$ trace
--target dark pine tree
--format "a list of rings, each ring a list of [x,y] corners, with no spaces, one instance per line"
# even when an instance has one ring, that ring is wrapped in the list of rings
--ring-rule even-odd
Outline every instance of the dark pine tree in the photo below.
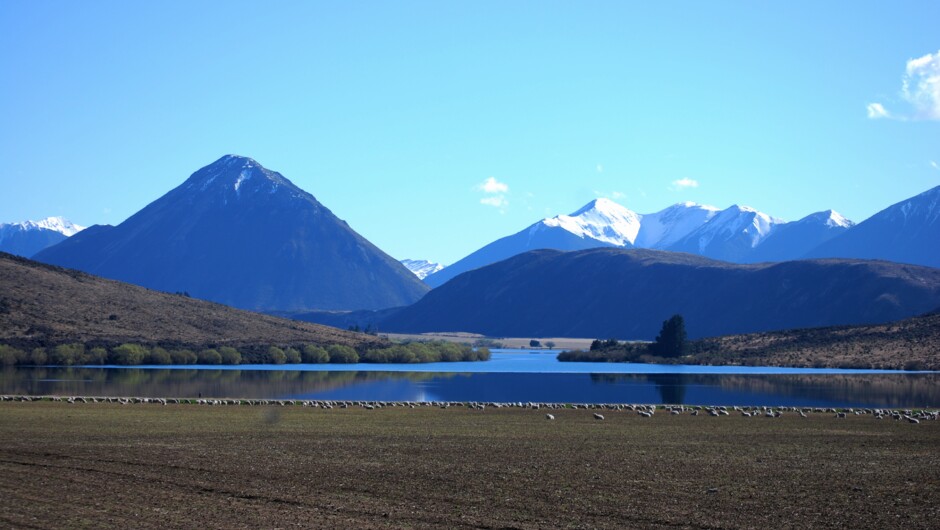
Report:
[[[664,322],[662,328],[653,345],[653,351],[658,355],[664,357],[679,357],[685,355],[688,350],[687,336],[684,323],[684,318],[680,315],[676,314]]]

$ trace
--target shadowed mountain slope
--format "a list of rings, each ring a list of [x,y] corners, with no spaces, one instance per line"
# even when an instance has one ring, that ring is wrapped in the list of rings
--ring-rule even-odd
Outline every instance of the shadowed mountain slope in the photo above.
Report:
[[[886,322],[920,314],[940,306],[940,269],[874,261],[840,260],[795,261],[771,264],[738,265],[687,254],[648,250],[594,249],[571,252],[544,250],[530,252],[461,275],[425,296],[422,300],[383,319],[379,324],[382,330],[400,332],[464,331],[496,336],[616,337],[623,339],[654,339],[664,319],[676,313],[684,315],[690,338],[791,328]]]
[[[375,309],[411,304],[429,289],[404,266],[362,237],[313,197],[283,177],[248,158],[228,155],[194,173],[188,180],[117,226],[94,226],[34,256],[37,260],[164,291],[185,291],[196,297],[250,310]]]

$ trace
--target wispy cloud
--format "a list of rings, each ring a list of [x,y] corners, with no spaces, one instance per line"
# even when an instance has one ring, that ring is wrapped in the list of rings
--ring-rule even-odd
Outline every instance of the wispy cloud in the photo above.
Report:
[[[684,190],[690,188],[696,188],[700,185],[698,181],[690,178],[683,178],[673,181],[671,184],[671,190],[675,191],[679,191]]]
[[[886,118],[890,117],[888,111],[884,108],[882,104],[878,103],[871,103],[867,105],[867,117],[870,119],[879,119]]]
[[[496,178],[491,176],[475,187],[477,191],[483,192],[486,196],[480,199],[480,203],[484,205],[495,207],[504,212],[509,203],[506,195],[509,191],[509,187],[506,183],[498,181]]]
[[[921,57],[908,60],[902,80],[900,95],[911,107],[909,112],[899,113],[888,111],[881,103],[871,103],[867,105],[867,116],[872,119],[889,118],[903,120],[911,119],[916,120],[940,120],[940,49],[934,54],[929,53]]]
[[[492,194],[499,193],[504,193],[508,192],[509,188],[507,184],[500,182],[495,177],[490,177],[476,187],[477,189],[486,193]]]
[[[485,205],[492,206],[498,208],[503,209],[508,205],[508,201],[505,196],[501,195],[495,195],[497,196],[485,197],[480,199],[480,203]]]
[[[931,160],[930,162],[930,166],[934,169],[940,171],[940,164],[939,164],[935,161]]]
[[[604,166],[601,164],[597,164],[596,167],[596,171],[599,173],[603,173],[604,171]]]

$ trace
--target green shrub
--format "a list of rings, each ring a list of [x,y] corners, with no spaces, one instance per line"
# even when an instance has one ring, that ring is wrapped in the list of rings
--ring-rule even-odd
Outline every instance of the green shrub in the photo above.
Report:
[[[22,351],[7,345],[0,345],[0,365],[7,366],[12,366],[24,359],[25,355]]]
[[[100,347],[96,347],[87,351],[83,363],[90,365],[101,365],[107,363],[108,353],[107,349]]]
[[[216,365],[222,363],[222,357],[218,350],[212,349],[206,349],[198,352],[198,363],[206,365]]]
[[[48,363],[48,356],[44,348],[34,348],[26,358],[27,364],[38,366],[47,365]]]
[[[198,360],[198,356],[193,352],[186,349],[174,350],[170,353],[173,364],[180,365],[188,365],[195,364]]]
[[[331,363],[342,364],[353,364],[359,362],[359,356],[355,349],[348,346],[340,345],[330,345],[327,349]]]
[[[319,346],[311,345],[307,345],[303,348],[302,357],[302,361],[305,363],[316,364],[329,363],[330,361],[329,355],[325,349]]]
[[[152,349],[147,358],[146,363],[156,365],[168,365],[172,363],[172,358],[168,351],[160,347],[156,347]]]
[[[84,344],[78,343],[72,344],[64,344],[56,346],[48,355],[48,363],[52,365],[67,366],[74,364],[80,364],[84,358],[85,350]]]
[[[287,363],[293,364],[297,364],[301,363],[302,358],[300,353],[296,348],[290,347],[284,350]]]
[[[266,362],[270,364],[285,364],[287,358],[285,353],[282,349],[275,346],[272,346],[268,348],[266,355]]]
[[[242,360],[242,356],[239,351],[232,347],[222,347],[218,350],[221,356],[221,363],[228,365],[236,365],[241,364]]]
[[[126,343],[112,349],[108,358],[109,364],[122,365],[139,365],[144,361],[149,351],[144,347],[140,345]]]

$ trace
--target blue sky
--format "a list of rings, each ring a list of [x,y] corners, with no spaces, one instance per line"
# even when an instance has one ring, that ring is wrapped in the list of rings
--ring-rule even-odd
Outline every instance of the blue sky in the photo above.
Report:
[[[832,207],[858,222],[888,205],[940,184],[940,2],[465,2],[148,2],[65,2],[10,0],[0,3],[0,180],[0,222],[62,215],[81,224],[118,223],[225,153],[248,155],[306,189],[368,239],[396,258],[426,258],[450,263],[494,239],[513,233],[545,216],[571,212],[597,196],[606,196],[642,214],[687,200],[723,207],[741,203],[789,220]]]

